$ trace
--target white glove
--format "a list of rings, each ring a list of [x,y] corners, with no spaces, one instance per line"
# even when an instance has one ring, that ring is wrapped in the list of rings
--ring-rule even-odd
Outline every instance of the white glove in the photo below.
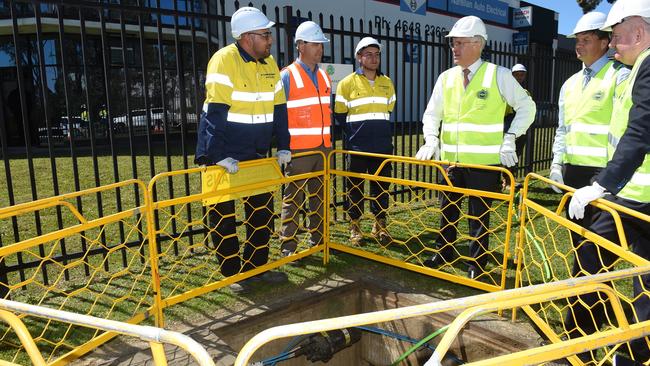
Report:
[[[228,157],[216,163],[218,165],[224,168],[228,173],[233,174],[237,173],[239,169],[238,165],[238,161],[232,158]]]
[[[516,165],[518,161],[516,151],[515,138],[515,134],[507,133],[504,135],[504,139],[499,151],[501,163],[506,167],[512,167]]]
[[[278,163],[283,170],[286,166],[291,160],[291,152],[287,150],[280,150],[276,152],[276,156]]]
[[[602,198],[605,194],[606,189],[601,186],[595,181],[591,186],[586,186],[579,189],[574,192],[573,197],[570,202],[568,211],[570,218],[581,219],[585,216],[584,215],[585,207],[591,202],[597,199]]]
[[[552,164],[549,176],[549,179],[560,184],[564,184],[562,172],[562,166],[559,164]],[[562,190],[558,187],[551,185],[550,187],[557,193],[562,193]]]
[[[429,160],[433,158],[435,160],[439,160],[440,156],[440,146],[438,137],[432,136],[428,136],[430,137],[425,138],[426,143],[421,147],[416,154],[415,158],[418,160]]]

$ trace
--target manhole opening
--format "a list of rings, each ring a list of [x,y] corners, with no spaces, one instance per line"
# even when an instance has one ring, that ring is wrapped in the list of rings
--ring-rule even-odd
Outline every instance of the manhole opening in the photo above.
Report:
[[[270,310],[230,325],[211,330],[234,351],[241,349],[248,340],[261,331],[276,326],[408,306],[435,301],[436,299],[419,294],[384,289],[376,283],[360,281],[313,294],[303,299],[288,302],[287,305],[275,310]],[[527,324],[513,323],[506,319],[490,315],[475,320],[465,327],[450,349],[450,353],[443,364],[452,365],[462,362],[476,361],[523,350],[539,345],[539,335]],[[399,339],[362,330],[360,340],[352,345],[334,354],[327,365],[390,365],[414,344]],[[442,313],[374,324],[369,326],[418,340],[451,323],[459,313]],[[271,341],[256,352],[250,362],[256,362],[280,355],[291,341],[293,337]],[[423,346],[400,364],[405,365],[423,365],[429,358],[433,351]],[[304,355],[279,362],[276,364],[286,366],[311,364]],[[442,336],[438,336],[429,343],[434,349]]]

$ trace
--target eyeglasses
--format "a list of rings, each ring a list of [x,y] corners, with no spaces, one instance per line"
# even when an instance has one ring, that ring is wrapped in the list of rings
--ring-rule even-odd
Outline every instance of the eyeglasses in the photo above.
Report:
[[[463,47],[468,44],[473,43],[479,43],[479,41],[460,41],[450,40],[449,43],[450,48],[459,48]]]
[[[267,31],[262,33],[249,32],[248,34],[255,35],[259,36],[267,40],[271,38],[272,37],[272,33],[271,31]]]

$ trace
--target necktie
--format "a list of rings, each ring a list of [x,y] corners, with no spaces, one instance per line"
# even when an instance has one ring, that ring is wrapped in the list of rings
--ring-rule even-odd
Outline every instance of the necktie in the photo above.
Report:
[[[469,79],[468,76],[470,72],[470,70],[468,69],[463,69],[464,80],[463,81],[464,88],[466,88],[469,83]]]
[[[583,85],[583,89],[586,87],[591,78],[592,70],[588,67],[584,69],[583,74],[584,72]]]

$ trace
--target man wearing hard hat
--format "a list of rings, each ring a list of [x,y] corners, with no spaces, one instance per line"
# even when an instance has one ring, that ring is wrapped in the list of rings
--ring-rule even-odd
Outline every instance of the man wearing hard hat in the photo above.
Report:
[[[286,165],[292,158],[289,150],[290,138],[287,125],[286,101],[277,65],[270,53],[273,38],[270,29],[274,24],[259,9],[243,6],[232,15],[231,24],[232,34],[236,42],[217,51],[209,61],[206,76],[206,95],[197,136],[195,163],[202,165],[220,165],[230,174],[238,173],[238,162],[266,157],[274,133],[277,141],[277,157],[279,165]],[[211,228],[211,238],[216,250],[221,272],[225,276],[230,276],[256,268],[267,262],[269,250],[268,244],[272,230],[273,201],[270,192],[244,198],[247,237],[246,245],[241,256],[236,230],[235,201],[223,202],[209,207],[209,220]],[[272,282],[286,282],[286,274],[279,272],[266,272],[256,278]],[[238,292],[245,291],[251,279],[231,285],[232,290]]]
[[[602,28],[606,31],[612,30],[610,45],[615,51],[615,59],[632,67],[632,71],[614,100],[608,132],[607,154],[609,160],[603,170],[595,176],[591,184],[576,190],[569,205],[569,216],[581,220],[585,215],[585,207],[594,200],[601,198],[650,216],[650,0],[618,0],[612,7]],[[643,258],[650,260],[650,223],[619,211],[627,242],[632,251]],[[596,273],[610,267],[616,258],[611,252],[597,249],[593,243],[585,242],[578,250],[577,255],[582,275]],[[650,274],[633,278],[635,320],[639,322],[650,320]],[[611,214],[605,211],[597,211],[593,216],[589,230],[615,243],[619,242],[617,227]],[[639,363],[646,363],[650,360],[649,339],[643,338],[631,342],[633,358]],[[589,319],[598,329],[605,320],[601,311]],[[587,307],[598,303],[597,295],[581,296]],[[614,360],[614,365],[631,364],[617,356]]]
[[[360,66],[357,70],[340,81],[337,86],[335,102],[335,115],[339,123],[343,125],[346,138],[346,148],[353,151],[386,154],[391,154],[393,149],[392,140],[393,135],[390,115],[395,105],[396,97],[392,81],[379,70],[381,53],[381,45],[375,38],[365,37],[358,42],[355,51],[356,59]],[[370,208],[375,217],[372,233],[373,237],[383,245],[389,244],[391,239],[386,227],[386,212],[389,202],[389,183],[370,181]],[[359,224],[364,208],[364,179],[348,178],[348,213],[350,217],[350,242],[356,245],[362,241],[363,237]],[[350,154],[348,158],[348,169],[353,172],[374,174],[385,160],[381,158]],[[381,176],[391,176],[391,164],[386,164],[380,172]]]
[[[609,60],[607,53],[610,33],[599,30],[605,23],[606,15],[599,12],[591,12],[582,16],[578,21],[572,33],[567,37],[576,39],[575,49],[577,57],[583,64],[583,68],[565,81],[560,90],[558,105],[558,125],[553,146],[554,155],[550,173],[550,180],[573,187],[580,187],[590,184],[592,178],[598,174],[607,163],[607,137],[616,92],[629,74],[629,70],[620,63]],[[594,330],[591,315],[597,309],[585,309],[577,305],[573,309],[574,316],[569,319],[588,333]],[[579,248],[584,238],[572,230],[571,239],[575,248]],[[579,226],[588,227],[591,219],[590,211],[583,220],[574,220]],[[579,261],[575,261],[573,271],[574,276],[580,272]],[[556,192],[561,193],[559,187],[551,186]],[[575,324],[566,329],[577,329]]]
[[[481,60],[480,56],[488,38],[484,24],[477,16],[467,16],[458,20],[448,34],[456,66],[442,73],[436,81],[432,95],[423,117],[425,143],[416,154],[418,160],[440,159],[449,162],[448,175],[453,186],[488,191],[499,191],[499,171],[452,167],[454,162],[512,167],[518,162],[515,146],[516,137],[523,135],[532,123],[536,112],[535,104],[530,97],[513,77],[509,69]],[[492,200],[487,198],[469,197],[469,218],[470,256],[474,259],[468,263],[467,276],[474,279],[483,272],[488,261],[489,227],[489,210]],[[462,195],[456,193],[442,192],[441,201],[442,213],[440,235],[433,250],[435,254],[424,262],[427,267],[436,268],[450,264],[458,257],[458,252],[454,247],[457,243],[457,227]],[[516,113],[509,129],[504,134],[504,113],[507,105],[511,105]]]
[[[331,113],[330,109],[331,81],[329,75],[319,67],[323,53],[324,43],[329,42],[319,25],[312,21],[306,21],[299,25],[295,34],[295,42],[299,57],[281,72],[281,77],[287,98],[288,121],[291,138],[290,148],[293,153],[315,150],[322,151],[326,156],[331,148]],[[322,244],[324,229],[324,182],[318,178],[289,182],[285,187],[283,194],[281,238],[282,237],[281,253],[284,257],[293,254],[297,248],[296,236],[299,220],[299,209],[308,194],[308,210],[310,241],[311,246]],[[293,159],[284,172],[289,176],[324,170],[324,159],[320,154],[303,156]]]
[[[560,91],[558,103],[559,108],[558,119],[558,126],[553,146],[554,157],[551,165],[550,180],[573,187],[580,187],[590,184],[592,178],[598,174],[607,163],[607,136],[616,90],[629,75],[629,70],[620,63],[609,60],[607,54],[609,39],[609,33],[600,30],[606,19],[606,15],[599,12],[590,12],[580,18],[573,32],[567,37],[576,39],[576,57],[583,62],[583,69],[571,76],[563,85]],[[588,228],[591,214],[587,213],[586,220],[576,220],[575,223]],[[578,245],[582,240],[581,236],[572,232],[573,245]],[[559,187],[551,186],[556,192],[561,193]]]

